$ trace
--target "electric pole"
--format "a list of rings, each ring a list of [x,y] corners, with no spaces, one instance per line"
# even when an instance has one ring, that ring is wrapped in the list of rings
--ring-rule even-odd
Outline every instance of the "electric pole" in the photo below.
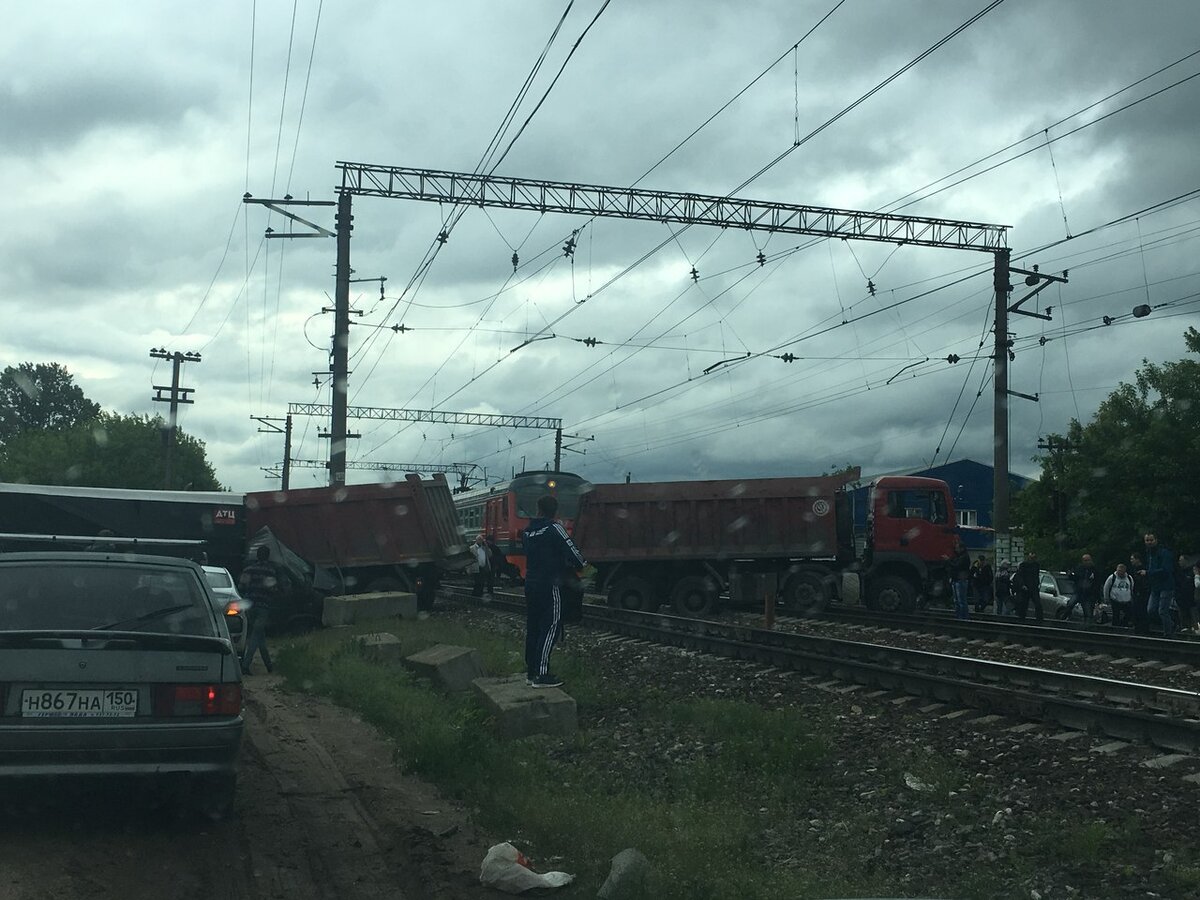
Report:
[[[290,480],[290,469],[292,464],[291,451],[293,428],[292,416],[288,414],[285,418],[257,416],[250,417],[265,426],[257,429],[261,433],[284,433],[284,453],[281,471],[281,490],[289,490]],[[283,421],[285,424],[284,429],[279,428],[275,423]]]
[[[152,348],[149,355],[154,358],[172,361],[172,382],[170,386],[151,385],[157,393],[152,399],[156,402],[169,402],[169,425],[164,431],[165,462],[164,489],[170,490],[172,479],[172,455],[177,426],[177,409],[180,404],[190,404],[194,402],[189,396],[195,389],[180,387],[180,367],[185,362],[201,362],[201,354],[193,352],[184,353],[168,351],[164,348]],[[167,396],[162,395],[164,391],[168,392]]]

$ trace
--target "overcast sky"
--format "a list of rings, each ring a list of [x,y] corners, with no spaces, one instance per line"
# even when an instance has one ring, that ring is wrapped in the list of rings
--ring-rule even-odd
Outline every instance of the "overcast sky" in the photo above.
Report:
[[[166,413],[150,385],[170,383],[170,365],[148,357],[151,347],[202,353],[181,378],[195,393],[180,426],[204,442],[222,484],[239,491],[268,489],[283,455],[282,435],[262,434],[252,416],[285,416],[289,403],[328,403],[334,240],[263,240],[287,223],[241,196],[335,199],[339,161],[475,171],[543,51],[545,57],[491,161],[497,175],[699,193],[1006,225],[1014,265],[1070,276],[1026,304],[1052,320],[1014,316],[1010,389],[1041,398],[1011,400],[1011,468],[1031,475],[1039,437],[1091,418],[1102,399],[1143,362],[1182,358],[1184,328],[1198,320],[1200,180],[1200,5],[1192,0],[1006,0],[855,107],[856,102],[992,4],[984,0],[789,0],[785,2],[348,2],[244,0],[195,4],[159,2],[9,4],[0,38],[0,188],[7,225],[0,240],[0,364],[61,362],[89,397],[118,413]],[[417,269],[454,212],[437,204],[355,196],[352,260],[356,278],[388,278],[352,286],[351,405],[560,417],[572,438],[562,466],[597,481],[816,474],[848,462],[874,473],[993,453],[991,353],[993,257],[986,253],[492,209],[466,209],[422,279]],[[351,461],[475,463],[493,479],[553,461],[553,432],[352,420]],[[293,458],[326,460],[328,420],[296,418]],[[325,484],[325,470],[295,468],[293,486]],[[332,210],[315,206],[295,212],[332,230]],[[349,482],[378,480],[378,472],[350,470]],[[560,248],[578,230],[573,257]]]

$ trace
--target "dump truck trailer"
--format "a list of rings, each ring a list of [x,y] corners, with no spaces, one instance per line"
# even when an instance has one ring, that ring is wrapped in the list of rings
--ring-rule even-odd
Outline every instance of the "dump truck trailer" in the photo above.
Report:
[[[426,481],[411,473],[403,481],[334,487],[255,492],[245,495],[246,519],[251,536],[266,526],[277,539],[309,564],[331,571],[338,581],[337,590],[342,593],[404,591],[416,593],[422,608],[430,608],[443,574],[464,571],[473,559],[462,537],[450,489],[441,473]]]
[[[723,594],[737,599],[751,594],[766,576],[777,584],[781,606],[803,614],[813,614],[844,595],[843,580],[849,575],[867,605],[889,611],[912,610],[922,592],[938,593],[945,581],[946,565],[958,536],[948,485],[935,479],[889,476],[874,481],[867,495],[868,523],[864,544],[856,549],[852,492],[846,486],[860,477],[857,469],[833,476],[610,484],[598,484],[582,498],[573,538],[596,571],[596,585],[615,607],[652,610],[667,602],[681,615],[700,615],[716,609]]]

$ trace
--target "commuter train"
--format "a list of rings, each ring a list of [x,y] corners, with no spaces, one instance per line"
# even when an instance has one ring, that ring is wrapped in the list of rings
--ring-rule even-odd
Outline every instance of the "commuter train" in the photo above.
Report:
[[[536,507],[538,498],[549,493],[558,499],[557,518],[571,531],[582,496],[592,486],[580,476],[566,472],[532,471],[521,473],[508,481],[472,490],[455,495],[454,502],[465,538],[470,541],[479,533],[491,536],[521,577],[525,576],[526,562],[520,533],[537,514]]]

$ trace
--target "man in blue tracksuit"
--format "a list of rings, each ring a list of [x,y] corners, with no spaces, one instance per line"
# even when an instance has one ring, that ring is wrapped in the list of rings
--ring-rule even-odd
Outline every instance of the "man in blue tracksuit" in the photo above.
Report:
[[[525,590],[527,611],[527,621],[525,654],[528,684],[535,687],[557,687],[563,682],[549,672],[549,661],[551,652],[560,632],[562,608],[560,587],[564,573],[584,567],[586,562],[562,525],[554,519],[557,509],[557,499],[550,494],[540,498],[537,503],[538,518],[532,520],[522,534],[526,558]]]

